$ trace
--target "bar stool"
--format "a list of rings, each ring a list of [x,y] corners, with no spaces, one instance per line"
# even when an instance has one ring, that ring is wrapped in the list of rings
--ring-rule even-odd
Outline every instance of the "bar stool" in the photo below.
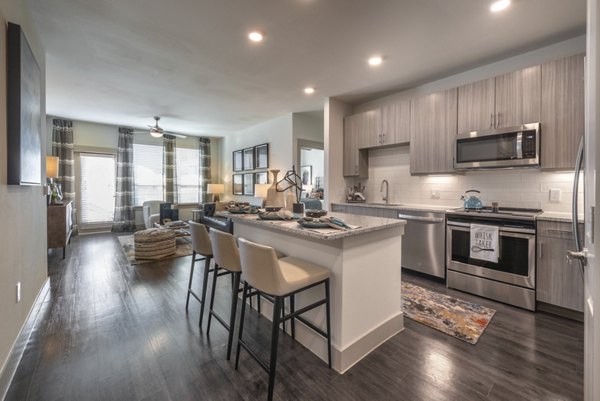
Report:
[[[219,230],[210,230],[209,236],[211,240],[213,255],[215,262],[215,266],[213,276],[212,292],[210,302],[207,329],[207,334],[210,334],[211,320],[213,316],[229,331],[227,350],[227,360],[231,360],[230,359],[235,323],[235,318],[237,307],[241,270],[239,251],[233,235]],[[232,297],[229,324],[215,312],[213,308],[217,282],[217,278],[221,276],[232,274]],[[226,270],[223,272],[219,273],[220,269]]]
[[[238,369],[241,346],[247,351],[269,375],[268,394],[268,401],[272,401],[274,388],[279,330],[279,324],[283,321],[292,319],[293,335],[295,328],[293,323],[296,318],[325,338],[327,342],[329,369],[331,365],[330,304],[329,270],[325,268],[295,257],[286,257],[278,259],[274,249],[270,247],[254,243],[240,237],[239,242],[240,259],[245,280],[242,301],[235,369]],[[257,355],[242,338],[243,332],[246,298],[259,293],[264,293],[273,297],[273,310],[270,358],[269,365]],[[285,297],[292,297],[298,293],[321,284],[325,286],[325,298],[295,311],[293,306],[287,316],[282,310],[282,305]],[[326,333],[299,315],[324,304],[326,308]]]
[[[188,222],[190,228],[191,242],[193,251],[186,303],[186,312],[188,308],[191,294],[201,305],[199,323],[199,328],[202,325],[209,272],[213,270],[210,269],[210,262],[213,256],[211,241],[206,227],[202,224],[191,221]],[[203,271],[202,293],[199,297],[192,289],[192,285],[195,263],[202,260],[205,260],[204,273]],[[196,255],[201,255],[202,257],[197,258]]]

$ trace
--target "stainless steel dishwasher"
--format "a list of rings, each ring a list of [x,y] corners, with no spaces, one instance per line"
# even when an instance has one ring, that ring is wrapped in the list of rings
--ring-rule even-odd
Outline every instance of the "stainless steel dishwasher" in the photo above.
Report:
[[[445,278],[445,213],[441,212],[416,211],[412,210],[399,210],[398,218],[407,221],[404,234],[402,238],[402,267],[408,269],[416,271],[441,278]]]

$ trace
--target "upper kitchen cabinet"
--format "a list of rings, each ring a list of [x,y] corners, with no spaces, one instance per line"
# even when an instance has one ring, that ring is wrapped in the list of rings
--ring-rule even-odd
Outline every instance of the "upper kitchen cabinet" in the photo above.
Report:
[[[410,142],[410,114],[411,100],[404,100],[399,102],[382,107],[382,130],[379,142],[379,146],[391,145]]]
[[[516,126],[528,123],[539,122],[541,117],[541,67],[538,65],[481,81],[462,86],[458,90],[458,133]]]
[[[457,87],[448,90],[413,99],[411,106],[410,131],[410,174],[454,173],[453,158],[454,153],[453,148],[457,130]]]
[[[343,169],[343,173],[345,177],[364,177],[368,176],[368,161],[366,151],[360,151],[361,146],[360,133],[362,123],[360,114],[344,117]]]
[[[378,146],[380,145],[380,141],[382,130],[382,113],[380,108],[359,113],[351,116],[356,120],[357,133],[359,142],[359,148],[368,148]]]
[[[554,169],[574,169],[577,150],[584,131],[584,54],[566,58],[546,63],[541,66],[542,73],[541,162],[541,168]]]

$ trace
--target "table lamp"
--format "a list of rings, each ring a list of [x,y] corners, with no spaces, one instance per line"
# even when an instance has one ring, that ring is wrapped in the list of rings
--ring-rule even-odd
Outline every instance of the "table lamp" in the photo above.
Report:
[[[216,202],[220,200],[219,195],[224,193],[225,191],[224,184],[207,184],[207,194],[212,194],[213,196],[213,202]]]
[[[46,176],[49,181],[48,185],[50,189],[50,203],[54,204],[58,201],[62,201],[62,194],[60,188],[58,184],[54,183],[54,179],[59,178],[59,157],[55,156],[46,156]]]
[[[265,201],[267,194],[268,190],[271,186],[271,184],[255,184],[254,189],[254,196],[262,199],[262,202],[261,207],[264,207]]]

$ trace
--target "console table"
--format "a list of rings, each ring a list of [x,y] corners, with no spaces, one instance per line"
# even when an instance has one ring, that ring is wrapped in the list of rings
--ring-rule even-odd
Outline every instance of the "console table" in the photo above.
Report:
[[[72,201],[68,201],[61,205],[51,205],[47,207],[47,249],[63,247],[63,260],[66,255],[66,247],[70,240],[72,232]]]

